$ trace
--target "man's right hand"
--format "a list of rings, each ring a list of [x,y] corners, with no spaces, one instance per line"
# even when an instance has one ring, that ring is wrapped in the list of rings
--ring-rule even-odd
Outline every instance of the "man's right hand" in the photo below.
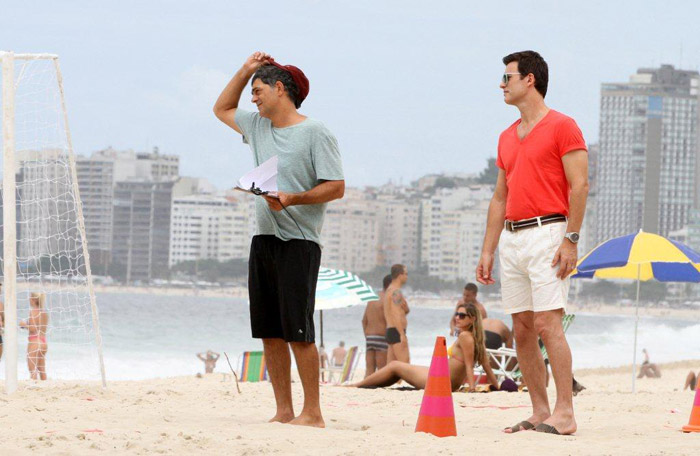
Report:
[[[479,283],[486,285],[494,284],[495,282],[492,276],[492,272],[494,259],[493,254],[485,252],[482,252],[476,271],[476,278]]]
[[[272,58],[270,55],[264,52],[258,51],[248,57],[243,65],[243,67],[248,75],[251,76],[262,66],[269,63]]]

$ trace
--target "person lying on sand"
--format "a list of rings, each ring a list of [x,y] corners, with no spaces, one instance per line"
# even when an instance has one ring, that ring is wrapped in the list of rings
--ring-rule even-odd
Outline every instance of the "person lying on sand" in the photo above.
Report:
[[[474,303],[458,307],[454,317],[456,326],[460,331],[458,338],[452,347],[449,359],[449,367],[452,391],[459,390],[466,375],[470,392],[476,391],[475,379],[473,370],[476,364],[483,366],[489,383],[494,389],[499,390],[498,381],[488,361],[488,356],[485,346],[481,315]],[[429,367],[418,366],[403,362],[394,360],[378,371],[351,386],[360,388],[381,387],[388,387],[402,380],[419,389],[424,389],[428,378]]]

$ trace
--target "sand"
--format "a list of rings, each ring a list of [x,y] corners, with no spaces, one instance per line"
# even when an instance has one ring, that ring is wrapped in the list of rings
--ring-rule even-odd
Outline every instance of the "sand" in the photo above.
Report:
[[[576,378],[588,388],[574,399],[579,429],[575,436],[555,436],[529,432],[507,435],[500,430],[529,416],[529,401],[526,393],[453,394],[458,436],[442,439],[414,431],[423,391],[375,390],[322,386],[321,391],[326,430],[264,422],[273,414],[273,395],[269,383],[243,383],[241,395],[235,390],[235,384],[220,373],[209,374],[203,378],[185,377],[132,382],[112,382],[106,390],[95,384],[50,381],[35,390],[22,383],[18,392],[11,396],[0,395],[0,454],[23,454],[37,452],[44,454],[219,454],[242,455],[277,454],[347,455],[401,454],[441,455],[488,454],[528,454],[697,455],[700,451],[700,434],[683,434],[679,429],[688,422],[695,392],[681,390],[689,369],[700,370],[700,361],[685,361],[662,366],[663,378],[638,380],[638,394],[630,394],[631,377],[628,369],[593,369],[576,371]],[[301,385],[295,381],[293,388],[296,406],[300,409]],[[555,391],[550,387],[550,400]]]

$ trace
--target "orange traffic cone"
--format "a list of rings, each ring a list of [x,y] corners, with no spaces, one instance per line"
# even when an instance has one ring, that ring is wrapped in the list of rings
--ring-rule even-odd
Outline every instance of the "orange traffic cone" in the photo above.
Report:
[[[700,432],[700,385],[696,390],[694,402],[690,417],[689,424],[682,427],[683,432]]]
[[[424,394],[415,432],[427,432],[439,437],[457,436],[453,403],[452,398],[450,377],[445,337],[437,337]]]

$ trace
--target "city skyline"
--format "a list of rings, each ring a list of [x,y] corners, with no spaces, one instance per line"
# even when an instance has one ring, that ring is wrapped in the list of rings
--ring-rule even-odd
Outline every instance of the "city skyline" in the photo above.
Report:
[[[684,69],[698,69],[700,44],[692,39],[700,6],[692,2],[677,2],[682,16],[666,5],[594,2],[583,5],[564,5],[557,2],[537,2],[536,9],[520,2],[504,2],[475,11],[466,4],[448,1],[437,11],[417,2],[355,2],[346,6],[311,1],[269,2],[269,13],[263,19],[254,5],[230,5],[220,1],[198,9],[192,21],[193,1],[108,4],[82,2],[59,6],[48,2],[8,5],[3,12],[11,19],[0,31],[2,47],[20,52],[54,52],[60,55],[65,79],[69,116],[77,155],[109,147],[149,151],[157,144],[164,152],[181,156],[182,175],[208,177],[218,188],[226,188],[253,165],[250,152],[237,135],[218,123],[210,111],[216,96],[247,55],[258,49],[267,50],[281,62],[299,64],[311,79],[311,93],[301,112],[322,120],[339,138],[348,184],[358,187],[390,181],[407,183],[424,174],[456,170],[466,173],[478,172],[495,153],[498,134],[517,118],[517,110],[503,104],[497,82],[503,69],[500,58],[509,52],[529,48],[539,50],[551,66],[548,105],[577,119],[589,144],[598,141],[600,83],[623,82],[639,67],[669,63]],[[636,26],[629,32],[619,32],[620,17]],[[253,109],[244,93],[243,108]],[[303,27],[304,35],[293,32]]]

